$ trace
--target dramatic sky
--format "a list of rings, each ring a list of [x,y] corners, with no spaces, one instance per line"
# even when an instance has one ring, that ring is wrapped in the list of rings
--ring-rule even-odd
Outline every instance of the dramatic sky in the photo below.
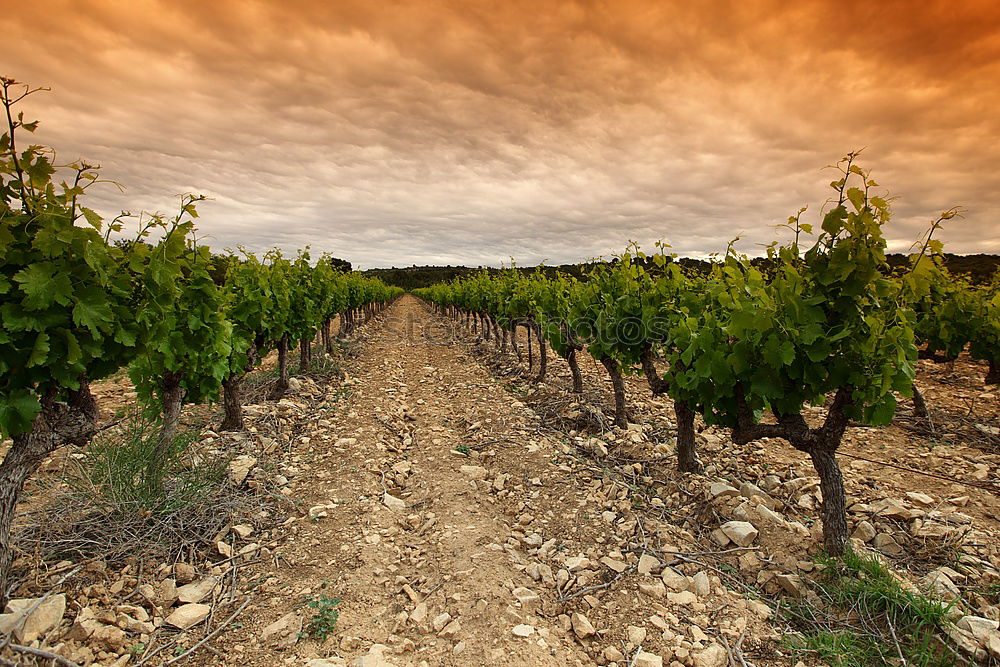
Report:
[[[432,263],[565,262],[615,252],[631,241],[668,240],[680,254],[698,256],[722,250],[736,234],[747,252],[775,237],[774,225],[807,204],[806,220],[820,215],[834,173],[821,169],[851,150],[864,147],[862,163],[897,200],[887,234],[892,249],[904,251],[937,213],[955,204],[968,208],[966,219],[949,225],[943,236],[952,252],[1000,252],[1000,6],[992,0],[824,0],[715,2],[698,0],[420,0],[39,0],[6,4],[0,15],[4,75],[52,89],[25,102],[25,115],[43,120],[36,141],[55,146],[64,160],[85,156],[126,187],[124,194],[109,186],[91,196],[96,209],[170,210],[179,192],[205,193],[200,230],[214,247],[295,248],[309,244],[365,267]]]

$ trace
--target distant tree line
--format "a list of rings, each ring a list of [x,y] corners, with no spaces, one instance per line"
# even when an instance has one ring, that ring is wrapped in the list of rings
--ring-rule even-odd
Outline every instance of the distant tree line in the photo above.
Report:
[[[951,275],[963,275],[975,284],[981,284],[988,283],[1000,268],[1000,255],[988,254],[980,254],[958,255],[950,253],[943,253],[945,267]],[[887,254],[887,262],[894,268],[905,267],[909,266],[908,256],[901,254]]]
[[[458,277],[482,271],[482,267],[447,266],[418,266],[368,269],[364,274],[375,277],[390,285],[399,287],[409,291],[451,281]],[[1000,267],[1000,255],[977,254],[963,255],[944,253],[946,269],[952,274],[963,275],[976,284],[989,282]],[[595,262],[550,266],[517,268],[526,275],[540,270],[546,277],[562,274],[586,281],[588,271],[599,265],[616,263],[617,259],[608,262]],[[711,268],[711,261],[689,258],[667,258],[675,261],[685,269],[706,276]],[[893,270],[909,266],[907,256],[903,254],[888,254],[887,259],[889,267]],[[764,270],[768,268],[768,258],[761,257],[751,260],[752,264]],[[656,268],[650,265],[644,268],[657,272]],[[346,270],[350,270],[350,264],[345,262]],[[501,269],[486,269],[497,272]],[[637,258],[638,263],[647,264]]]
[[[365,270],[363,274],[377,278],[389,285],[400,287],[408,291],[450,281],[455,278],[483,271],[485,267],[447,266],[416,266],[397,268],[380,268]],[[587,267],[593,266],[593,262],[580,264],[569,264],[547,267],[517,268],[521,272],[527,274],[534,273],[537,269],[549,276],[561,273],[579,278],[584,276]],[[485,268],[486,271],[499,272],[501,269]]]

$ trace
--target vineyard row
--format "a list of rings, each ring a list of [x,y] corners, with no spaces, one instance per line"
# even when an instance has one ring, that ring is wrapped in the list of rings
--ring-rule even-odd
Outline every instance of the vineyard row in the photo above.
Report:
[[[332,320],[339,318],[341,333],[347,333],[402,293],[378,280],[338,269],[338,262],[325,255],[314,262],[304,250],[291,260],[275,250],[260,258],[244,252],[219,258],[197,239],[195,224],[200,196],[184,195],[175,216],[123,214],[107,221],[82,203],[89,188],[100,181],[98,167],[80,161],[60,166],[52,149],[36,145],[20,146],[18,139],[38,126],[12,110],[15,104],[33,91],[2,78],[2,101],[6,110],[7,130],[0,138],[0,437],[13,440],[0,466],[0,604],[9,596],[9,577],[14,551],[9,532],[23,484],[51,451],[65,444],[85,445],[96,433],[98,410],[89,385],[127,367],[140,401],[160,418],[160,436],[148,462],[144,484],[162,485],[165,461],[175,443],[182,404],[216,400],[223,392],[225,413],[222,429],[242,429],[241,380],[273,349],[278,352],[278,379],[272,396],[279,398],[288,386],[288,348],[299,344],[302,366],[310,363],[311,344],[319,330],[327,352],[333,350]],[[128,226],[135,233],[123,241]]]
[[[894,416],[898,396],[914,397],[918,412],[927,410],[913,382],[917,357],[948,360],[967,348],[973,358],[989,363],[988,383],[997,383],[1000,354],[1000,278],[979,287],[948,273],[942,260],[943,246],[933,235],[960,212],[953,209],[942,214],[916,244],[907,269],[893,272],[886,261],[883,227],[891,217],[888,199],[873,193],[877,185],[850,155],[838,164],[839,178],[831,184],[836,194],[811,243],[803,242],[814,230],[797,215],[787,221],[793,241],[768,247],[766,262],[754,261],[730,248],[708,273],[684,270],[662,243],[649,255],[633,245],[612,264],[596,264],[583,278],[514,271],[484,272],[414,291],[446,314],[472,325],[504,352],[510,344],[520,358],[516,330],[523,325],[536,342],[539,382],[546,376],[548,346],[569,364],[575,393],[584,389],[576,355],[584,349],[606,369],[613,387],[616,425],[627,426],[624,373],[643,374],[653,395],[668,395],[674,401],[677,432],[677,465],[683,473],[702,469],[695,447],[695,415],[709,424],[729,428],[735,445],[763,438],[781,438],[809,456],[821,480],[824,541],[829,554],[842,554],[848,541],[845,488],[836,453],[851,422],[886,426]],[[822,421],[805,419],[811,406],[822,407]]]

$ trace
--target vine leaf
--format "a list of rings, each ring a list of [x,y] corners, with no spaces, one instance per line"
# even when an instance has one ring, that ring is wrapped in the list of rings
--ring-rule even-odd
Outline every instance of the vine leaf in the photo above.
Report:
[[[24,307],[30,310],[42,310],[56,303],[64,306],[69,304],[72,286],[66,273],[59,273],[55,264],[48,262],[38,262],[28,266],[14,274],[13,279],[20,284],[25,296],[23,303]]]

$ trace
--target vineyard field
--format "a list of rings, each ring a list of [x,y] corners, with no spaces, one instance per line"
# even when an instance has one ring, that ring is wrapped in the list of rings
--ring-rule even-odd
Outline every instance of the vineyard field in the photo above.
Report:
[[[552,365],[548,380],[535,385],[525,365],[408,295],[358,331],[336,375],[291,375],[290,393],[278,403],[247,403],[247,433],[203,432],[195,452],[226,451],[243,487],[281,496],[268,518],[248,517],[217,535],[219,544],[184,568],[168,561],[88,571],[68,602],[101,618],[108,609],[130,616],[128,604],[150,609],[154,622],[185,607],[163,591],[188,580],[213,590],[206,606],[223,618],[246,600],[238,623],[149,632],[149,647],[181,654],[214,629],[210,647],[193,655],[192,664],[265,665],[326,659],[332,664],[484,664],[607,664],[620,654],[672,655],[682,664],[722,666],[734,647],[754,665],[790,665],[780,602],[815,575],[817,493],[808,457],[773,439],[734,448],[720,429],[698,425],[703,474],[679,475],[673,462],[670,400],[650,397],[644,382],[631,376],[626,383],[632,414],[625,430],[607,424],[615,409],[604,369],[587,356],[580,359],[586,392],[574,395],[568,367]],[[996,423],[1000,401],[982,382],[982,366],[963,358],[948,368],[925,360],[919,363],[926,396],[939,418],[940,441],[914,433],[919,424],[901,413],[890,428],[859,429],[848,438],[841,455],[862,457],[844,464],[853,533],[887,554],[888,561],[915,584],[946,571],[965,600],[987,606],[998,604],[988,585],[998,557],[997,437],[974,425]],[[324,641],[310,634],[310,601],[339,598],[337,628]],[[68,656],[117,655],[109,632],[63,644]],[[129,398],[127,378],[94,385],[107,419]],[[42,503],[71,452],[57,451],[31,496]],[[743,518],[756,527],[752,541],[720,544],[719,527]],[[211,410],[192,405],[182,420],[191,427],[215,421]],[[769,513],[753,510],[747,495],[768,499]],[[141,588],[150,601],[115,602]]]

